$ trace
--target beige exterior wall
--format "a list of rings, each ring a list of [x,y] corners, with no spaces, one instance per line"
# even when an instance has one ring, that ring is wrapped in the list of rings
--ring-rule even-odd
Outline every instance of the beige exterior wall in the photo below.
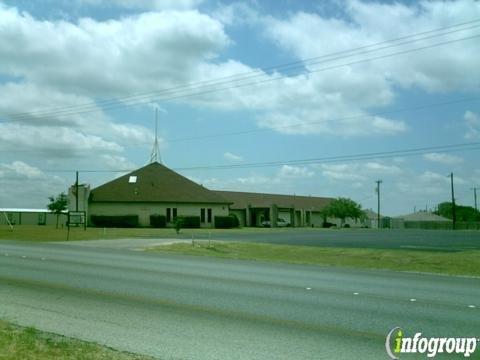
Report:
[[[201,227],[209,228],[213,227],[214,217],[217,216],[226,216],[229,214],[228,205],[215,204],[177,203],[98,203],[96,202],[89,205],[89,216],[96,215],[138,215],[140,226],[150,226],[150,215],[157,214],[166,216],[167,212],[167,208],[177,208],[177,216],[201,216],[201,209],[205,208],[205,222],[201,223]],[[212,222],[208,224],[207,209],[212,209]],[[173,226],[172,222],[166,226]]]

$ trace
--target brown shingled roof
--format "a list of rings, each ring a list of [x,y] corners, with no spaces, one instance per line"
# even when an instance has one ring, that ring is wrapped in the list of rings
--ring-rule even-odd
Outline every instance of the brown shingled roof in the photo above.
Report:
[[[230,207],[232,209],[243,209],[249,206],[254,207],[269,207],[274,204],[281,208],[299,208],[313,211],[317,211],[321,210],[331,202],[334,198],[303,196],[273,194],[257,193],[245,192],[222,191],[213,191],[233,203]]]
[[[197,203],[215,203],[226,204],[231,203],[220,195],[201,186],[179,174],[156,162],[147,165],[126,175],[111,181],[92,190],[90,197],[90,202],[174,202]]]

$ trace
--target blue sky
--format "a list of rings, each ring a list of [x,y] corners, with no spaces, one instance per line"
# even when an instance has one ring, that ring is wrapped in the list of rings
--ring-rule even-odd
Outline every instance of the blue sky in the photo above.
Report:
[[[374,1],[272,1],[144,0],[0,1],[0,207],[45,207],[48,196],[67,190],[75,175],[64,170],[104,170],[135,169],[148,163],[153,142],[154,108],[159,108],[161,154],[165,164],[208,188],[317,196],[348,197],[360,202],[364,208],[376,208],[375,180],[382,179],[382,212],[390,216],[432,207],[450,198],[449,173],[454,172],[457,202],[473,206],[472,187],[480,185],[479,145],[463,149],[434,149],[439,146],[480,142],[480,68],[477,61],[480,50],[480,2],[471,1],[380,2]],[[289,161],[402,150],[433,147],[415,156],[369,157],[365,160],[299,163]],[[120,174],[113,172],[80,172],[81,181],[96,186]],[[276,166],[245,167],[248,163],[278,162]],[[292,69],[281,66],[290,63],[297,65]],[[226,165],[222,170],[207,167]]]

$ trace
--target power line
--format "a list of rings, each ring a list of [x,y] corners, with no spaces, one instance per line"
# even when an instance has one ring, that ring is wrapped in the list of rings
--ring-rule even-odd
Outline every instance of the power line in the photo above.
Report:
[[[262,162],[232,165],[202,165],[190,167],[181,167],[171,169],[177,171],[200,170],[221,170],[234,169],[253,168],[274,167],[282,165],[305,165],[340,162],[350,162],[397,157],[416,156],[425,154],[434,151],[452,152],[457,151],[468,151],[480,149],[480,142],[473,142],[469,143],[464,143],[413,148],[397,150],[365,153],[335,156],[279,161]],[[41,171],[55,173],[69,173],[77,171],[89,173],[117,173],[134,171],[136,169],[115,169],[107,170],[85,169],[40,169]]]
[[[262,132],[267,132],[284,129],[294,128],[299,126],[319,124],[334,122],[337,124],[340,123],[348,122],[354,119],[369,118],[377,116],[381,116],[395,114],[404,112],[415,111],[460,103],[480,100],[480,97],[471,97],[469,98],[457,99],[446,101],[420,105],[411,107],[407,107],[377,112],[369,114],[360,114],[337,118],[329,119],[307,122],[297,123],[289,125],[285,125],[266,128],[257,128],[240,131],[210,134],[190,137],[167,139],[163,140],[163,143],[171,143],[189,141],[198,140],[213,139],[221,137],[245,135]],[[37,149],[33,150],[0,150],[0,153],[22,153],[37,152],[40,150]],[[150,145],[152,142],[142,142],[123,146],[126,147],[132,147]]]
[[[177,92],[182,89],[190,91],[200,87],[223,85],[265,75],[264,70],[260,69],[250,73],[253,74],[263,72],[259,75],[253,75],[247,77],[237,78],[240,75],[233,75],[222,78],[197,83],[189,84],[142,95],[134,95],[126,97],[85,104],[75,105],[67,107],[62,107],[51,110],[41,110],[34,112],[18,113],[3,115],[16,120],[22,120],[31,117],[41,118],[48,117],[55,115],[70,115],[94,111],[98,110],[98,105],[105,105],[105,109],[112,109],[119,106],[124,107],[136,105],[152,101],[151,97],[171,93]],[[319,57],[302,60],[294,63],[267,68],[265,69],[275,69],[284,68],[291,69],[294,64],[301,64],[302,67],[314,64],[324,63],[364,54],[406,44],[475,28],[480,26],[480,25],[472,26],[467,28],[459,29],[405,42],[398,44],[394,44],[378,49],[374,49],[336,58],[319,61],[317,59],[331,57],[332,55],[352,52],[370,47],[416,36],[471,23],[479,22],[480,20],[471,20],[473,21],[403,37],[353,49],[325,55]],[[474,36],[467,37],[443,42],[427,46],[406,50],[399,52],[361,60],[326,68],[307,70],[305,72],[310,73],[328,70],[351,65],[359,63],[412,52],[460,41],[468,40],[480,36],[479,34]],[[159,99],[161,101],[169,101],[187,97],[203,95],[209,93],[231,89],[239,87],[256,85],[260,83],[279,80],[286,76],[279,76],[272,79],[271,78],[258,82],[243,84],[238,84],[235,86],[194,93],[180,95]],[[133,101],[133,104],[125,104],[124,101]],[[219,81],[223,79],[231,79],[227,81]],[[295,69],[301,66],[297,65]]]

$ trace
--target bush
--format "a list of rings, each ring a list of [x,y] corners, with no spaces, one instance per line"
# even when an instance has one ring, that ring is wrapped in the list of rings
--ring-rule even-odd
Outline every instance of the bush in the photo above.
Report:
[[[126,228],[139,227],[139,220],[138,215],[122,215],[118,216],[100,215],[91,215],[91,222],[94,226],[99,227],[113,227]]]
[[[166,217],[165,215],[153,214],[154,215],[150,215],[150,225],[155,228],[165,228],[166,226]]]
[[[178,223],[179,228],[200,228],[200,216],[177,216],[176,220],[175,221],[177,225]]]
[[[214,224],[215,228],[234,228],[239,227],[239,221],[237,217],[234,214],[227,216],[215,216],[214,219]]]

